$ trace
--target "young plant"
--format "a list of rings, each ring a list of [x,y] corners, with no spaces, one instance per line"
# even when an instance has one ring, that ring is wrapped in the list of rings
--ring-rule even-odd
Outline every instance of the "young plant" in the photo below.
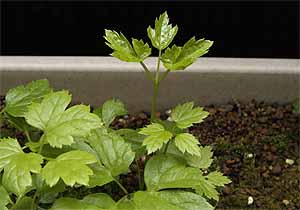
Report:
[[[182,47],[175,46],[168,48],[179,28],[170,26],[167,12],[156,19],[154,30],[149,26],[147,31],[152,44],[159,52],[157,68],[153,75],[142,61],[151,54],[150,46],[141,40],[132,39],[132,45],[123,34],[108,30],[105,30],[107,43],[114,51],[112,55],[122,60],[130,62],[139,62],[152,82],[154,91],[152,105],[151,124],[141,129],[127,129],[113,130],[110,126],[116,117],[127,114],[124,104],[120,100],[112,99],[107,101],[91,113],[89,106],[81,105],[70,106],[71,96],[66,90],[56,91],[50,88],[47,80],[38,80],[23,86],[19,86],[8,91],[5,100],[5,106],[0,115],[16,128],[25,134],[25,140],[8,137],[0,138],[0,209],[50,209],[54,210],[71,209],[116,210],[188,210],[201,209],[210,210],[214,207],[208,202],[217,201],[219,196],[216,189],[231,182],[218,171],[207,172],[212,162],[212,152],[210,146],[199,146],[199,142],[188,130],[193,124],[202,122],[209,114],[200,107],[195,107],[191,101],[177,106],[171,112],[171,121],[163,121],[155,118],[156,106],[156,100],[160,83],[167,75],[171,71],[184,69],[191,64],[200,56],[206,53],[212,42],[203,39],[197,40],[193,37]],[[129,191],[122,183],[122,179],[120,175],[124,176],[129,172],[132,165],[136,166],[139,182],[139,188]],[[67,192],[67,187],[92,189],[97,193],[86,194],[80,197],[62,196]],[[112,186],[112,182],[116,184],[124,197],[118,200],[113,199],[114,195],[98,188],[105,185]],[[147,160],[144,170],[138,166],[141,157]],[[160,76],[160,61],[166,68],[165,72]]]

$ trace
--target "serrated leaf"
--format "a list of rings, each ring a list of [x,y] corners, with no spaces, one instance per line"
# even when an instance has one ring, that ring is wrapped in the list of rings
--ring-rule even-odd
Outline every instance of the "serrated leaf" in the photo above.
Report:
[[[134,152],[132,152],[131,147],[128,143],[125,142],[123,138],[112,132],[110,133],[106,133],[99,129],[92,131],[92,134],[88,137],[88,141],[97,153],[97,157],[106,169],[110,171],[112,176],[114,177],[124,173],[128,172],[129,165],[131,164],[135,156]]]
[[[201,196],[191,192],[179,191],[166,190],[159,192],[137,192],[134,196],[134,200],[137,205],[139,210],[160,210],[164,209],[173,210],[213,210],[214,208]]]
[[[55,185],[59,180],[61,178],[67,186],[72,186],[76,183],[83,185],[88,185],[89,181],[89,176],[93,175],[93,171],[86,164],[91,164],[97,162],[96,157],[84,151],[74,150],[60,155],[54,160],[49,161],[43,169],[42,171],[42,175],[46,183],[51,187]]]
[[[55,201],[55,202],[50,210],[87,210],[105,210],[102,208],[100,208],[94,205],[84,202],[84,201],[73,198],[69,198],[65,197],[66,198],[61,198]]]
[[[201,171],[198,169],[190,167],[186,167],[185,163],[181,160],[174,157],[170,155],[159,155],[151,158],[147,163],[145,169],[144,175],[145,179],[145,183],[147,187],[147,190],[151,191],[155,191],[163,189],[174,188],[192,188],[197,185],[199,181],[202,177]]]
[[[139,134],[137,130],[130,129],[126,129],[120,129],[116,130],[116,133],[122,137],[125,141],[131,145],[131,148],[134,153],[135,151],[136,157],[136,158],[140,157],[146,153],[146,147],[142,145],[143,142],[145,138],[145,136],[141,134]]]
[[[157,123],[153,123],[143,128],[139,132],[139,133],[147,136],[144,140],[142,144],[146,146],[148,153],[148,154],[152,153],[162,148],[163,146],[163,144],[167,143],[173,136],[174,135],[170,132],[165,130],[165,129],[161,124]]]
[[[201,180],[198,184],[194,189],[196,190],[196,193],[202,196],[205,195],[207,198],[216,200],[217,202],[219,199],[219,194],[216,190],[214,185],[209,182],[208,182],[203,176]]]
[[[107,30],[105,30],[105,35],[104,37],[107,42],[106,43],[110,48],[114,50],[112,54],[112,56],[117,58],[123,61],[130,62],[140,62],[142,61],[151,54],[151,50],[148,45],[146,42],[146,44],[141,40],[139,41],[135,39],[133,39],[133,47],[131,44],[123,34],[121,32],[120,34],[115,31]]]
[[[178,127],[183,129],[191,126],[195,123],[199,123],[203,121],[209,114],[209,112],[205,111],[204,111],[202,107],[199,107],[193,108],[194,104],[193,102],[188,102],[181,105],[176,106],[172,111],[171,113],[171,117],[173,121],[175,121]]]
[[[213,42],[208,40],[200,39],[201,40],[196,40],[193,36],[190,40],[185,43],[183,47],[179,47],[175,45],[174,44],[171,48],[167,48],[163,55],[162,55],[161,59],[166,69],[171,70],[183,70],[193,63],[201,56],[207,53],[209,48],[212,46]]]
[[[73,137],[78,137],[87,135],[91,130],[96,128],[101,127],[102,123],[100,119],[97,115],[90,113],[90,107],[83,105],[76,105],[72,107],[65,110],[71,100],[71,97],[66,90],[57,92],[51,93],[45,96],[41,103],[34,103],[29,107],[29,111],[25,114],[25,118],[28,123],[33,126],[39,129],[45,131],[42,137],[43,141],[49,143],[53,147],[62,148],[63,145],[71,145],[74,141]]]
[[[178,30],[178,27],[176,26],[172,27],[172,24],[169,24],[169,20],[167,12],[162,13],[157,20],[157,17],[155,20],[155,26],[153,30],[150,25],[147,29],[148,38],[149,37],[153,46],[159,50],[162,50],[166,48],[171,43],[175,36]]]
[[[223,185],[227,184],[231,183],[231,181],[228,177],[224,176],[223,175],[221,172],[215,171],[210,173],[206,176],[205,177],[208,181],[209,182],[214,185],[217,186],[225,186]]]
[[[120,100],[116,99],[110,99],[103,104],[102,109],[102,114],[101,114],[103,122],[104,122],[107,127],[112,123],[115,118],[116,117],[121,116],[127,114],[127,110],[126,110],[124,105]]]
[[[0,172],[4,167],[4,171],[2,179],[2,184],[8,191],[12,192],[17,195],[22,195],[28,187],[32,185],[32,180],[31,173],[39,173],[41,169],[41,163],[43,162],[43,158],[41,155],[33,153],[24,153],[21,148],[16,139],[6,138],[8,139],[0,139]]]
[[[182,153],[188,152],[189,154],[193,155],[200,156],[200,150],[198,145],[199,143],[197,139],[191,134],[187,133],[180,133],[182,134],[178,134],[175,138],[175,144]]]
[[[26,113],[29,105],[30,105],[34,102],[38,102],[47,94],[48,94],[51,90],[49,86],[48,80],[44,79],[42,80],[37,80],[30,83],[29,83],[25,86],[22,85],[15,88],[9,90],[6,95],[5,102],[6,102],[5,111],[9,114],[15,117],[24,117],[25,113]]]
[[[104,193],[93,193],[95,194],[90,194],[83,198],[82,202],[93,205],[97,207],[105,209],[109,209],[115,206],[116,203],[108,194]]]
[[[209,167],[213,161],[212,157],[213,155],[213,151],[212,153],[211,148],[210,146],[206,146],[204,147],[200,146],[199,148],[200,152],[200,156],[194,156],[187,154],[185,156],[186,161],[187,159],[187,164],[193,167],[199,168],[202,169],[209,168]]]

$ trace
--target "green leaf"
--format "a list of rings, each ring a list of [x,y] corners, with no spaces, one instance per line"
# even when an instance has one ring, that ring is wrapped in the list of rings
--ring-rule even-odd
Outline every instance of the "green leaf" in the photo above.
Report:
[[[110,209],[113,210],[139,210],[135,208],[137,207],[136,206],[133,200],[128,199],[127,197],[124,197],[118,201],[113,208]]]
[[[22,85],[15,88],[9,90],[6,95],[5,102],[6,102],[5,111],[9,114],[15,117],[24,117],[25,113],[27,112],[28,106],[32,104],[34,102],[38,102],[47,94],[52,90],[49,87],[49,85],[48,80],[44,79],[42,80],[37,80],[30,83],[25,86]]]
[[[135,193],[134,198],[135,203],[136,203],[139,210],[160,210],[164,209],[173,210],[213,210],[214,208],[201,196],[191,192],[179,191],[166,190],[159,192],[139,192]]]
[[[82,202],[96,206],[100,208],[107,209],[109,209],[115,206],[116,203],[115,202],[108,194],[104,193],[93,193],[95,194],[90,194],[83,198]]]
[[[29,125],[28,125],[23,117],[15,117],[7,113],[6,112],[6,116],[10,124],[13,124],[11,125],[21,131],[28,131],[30,129]]]
[[[46,183],[43,179],[41,174],[35,174],[33,177],[34,186],[37,191],[38,195],[38,202],[41,203],[53,203],[60,193],[65,191],[65,184],[60,180],[57,184],[52,187],[51,187],[48,185]]]
[[[127,173],[130,165],[134,159],[135,155],[134,152],[132,152],[130,144],[126,143],[123,138],[112,132],[110,133],[106,133],[98,129],[91,132],[93,133],[88,137],[88,141],[97,153],[97,157],[106,169],[110,171],[113,177],[117,176],[123,173]]]
[[[92,188],[98,186],[102,186],[115,180],[114,179],[112,176],[110,171],[101,165],[97,164],[94,164],[90,166],[93,171],[93,175],[91,176],[90,177],[89,182],[89,186],[87,187]]]
[[[70,198],[64,197],[66,198],[61,198],[57,200],[56,200],[54,204],[50,210],[86,210],[105,210],[102,208],[100,208],[94,205],[84,202],[84,201],[72,198]]]
[[[131,148],[133,152],[135,152],[137,158],[140,157],[146,153],[146,147],[142,145],[143,142],[145,138],[145,136],[141,134],[139,134],[137,130],[129,129],[125,129],[127,128],[123,129],[116,130],[116,133],[122,137],[125,141],[131,145]]]
[[[105,30],[105,35],[104,37],[107,42],[105,43],[113,50],[112,56],[117,58],[123,61],[130,62],[140,62],[142,61],[151,54],[151,49],[150,49],[148,44],[143,44],[145,43],[141,40],[139,41],[135,39],[132,40],[133,46],[130,43],[125,36],[121,33],[120,34],[115,31],[107,30]]]
[[[124,105],[120,100],[116,99],[110,99],[103,104],[102,109],[102,115],[101,113],[102,119],[107,127],[112,123],[115,118],[116,117],[121,116],[127,114],[127,110],[126,110]]]
[[[9,209],[11,210],[28,210],[32,208],[32,198],[30,197],[25,196],[21,198],[16,204],[12,206],[13,207]]]
[[[219,193],[216,191],[215,186],[208,181],[207,181],[203,176],[201,180],[198,184],[194,189],[196,190],[196,193],[202,196],[205,195],[207,198],[216,200],[217,202],[219,199]]]
[[[50,187],[54,186],[59,180],[61,178],[67,186],[72,186],[76,183],[84,185],[88,185],[89,181],[89,176],[93,175],[93,171],[86,164],[91,164],[97,162],[96,158],[92,155],[84,151],[74,150],[60,155],[54,160],[49,161],[43,169],[42,171],[42,175],[46,182]]]
[[[197,139],[191,134],[187,133],[180,133],[182,134],[178,134],[175,138],[175,144],[179,149],[182,153],[188,152],[189,154],[193,155],[200,156],[200,150],[198,145],[199,143]]]
[[[4,187],[0,185],[0,208],[1,210],[4,209],[8,209],[5,206],[10,203],[11,203],[11,200],[9,194]]]
[[[209,168],[213,160],[212,158],[213,154],[213,153],[210,146],[206,146],[204,147],[200,146],[199,148],[200,152],[200,156],[194,156],[187,154],[185,156],[186,161],[187,159],[187,164],[193,167],[199,168],[202,169]]]
[[[172,27],[172,24],[168,24],[169,22],[169,20],[167,12],[162,13],[157,20],[157,17],[155,20],[155,27],[153,30],[150,25],[147,29],[147,33],[149,38],[150,38],[152,45],[159,50],[162,50],[166,48],[171,43],[175,36],[178,30],[178,26]]]
[[[207,53],[209,48],[212,46],[213,42],[208,40],[201,39],[196,41],[195,37],[192,37],[189,41],[185,43],[183,47],[179,47],[175,45],[172,46],[172,48],[167,48],[163,55],[162,55],[161,59],[166,69],[171,70],[183,70],[193,63],[201,56]]]
[[[167,143],[173,136],[174,135],[170,132],[165,130],[165,129],[161,124],[157,123],[152,123],[146,127],[142,128],[140,132],[139,133],[147,136],[144,140],[142,144],[146,146],[148,153],[148,154],[152,153],[162,148],[164,143]]]
[[[209,114],[209,112],[205,111],[204,111],[202,107],[199,107],[193,108],[194,104],[193,102],[189,102],[181,105],[176,106],[171,113],[171,117],[173,121],[175,121],[178,127],[183,129],[191,126],[195,123],[199,123],[203,121]]]
[[[33,126],[39,129],[45,131],[42,137],[43,141],[47,142],[53,147],[62,148],[63,145],[71,145],[74,141],[73,137],[78,137],[87,135],[91,130],[96,128],[101,127],[102,123],[100,119],[97,115],[90,113],[90,107],[83,105],[76,105],[72,107],[65,110],[71,100],[71,96],[69,95],[67,91],[58,91],[60,92],[51,93],[44,97],[41,103],[34,103],[29,107],[29,111],[25,114],[25,118],[28,123]]]
[[[28,187],[32,185],[32,180],[31,173],[39,173],[41,169],[41,163],[43,162],[43,158],[41,155],[33,153],[24,153],[21,148],[16,139],[6,138],[8,139],[0,139],[0,172],[4,167],[4,171],[2,179],[2,183],[5,188],[9,191],[15,193],[16,195],[20,195],[25,192]]]
[[[227,184],[231,183],[231,181],[228,177],[224,176],[223,175],[221,172],[215,171],[210,173],[206,176],[205,177],[208,181],[209,182],[214,185],[217,186],[225,186],[223,185]]]
[[[174,188],[192,188],[198,185],[199,181],[202,177],[201,171],[198,169],[190,167],[186,167],[185,163],[181,160],[170,155],[159,155],[153,157],[148,161],[146,165],[144,174],[145,178],[145,183],[147,187],[147,190],[151,191],[155,191],[163,189]]]

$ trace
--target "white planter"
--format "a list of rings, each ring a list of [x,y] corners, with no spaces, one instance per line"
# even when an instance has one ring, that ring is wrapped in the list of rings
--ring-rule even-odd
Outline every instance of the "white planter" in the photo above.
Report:
[[[287,103],[299,97],[300,63],[298,59],[261,59],[227,58],[200,58],[197,62],[184,71],[171,72],[161,86],[158,101],[158,110],[166,109],[182,102],[193,101],[201,105],[217,104],[229,102],[235,99],[246,101],[253,99],[260,101],[270,102]],[[98,105],[109,98],[114,97],[119,98],[124,101],[130,112],[134,112],[144,110],[150,110],[152,88],[150,83],[145,75],[141,66],[137,63],[125,63],[111,57],[42,57],[0,56],[0,95],[5,94],[8,89],[20,84],[24,84],[33,80],[44,78],[48,79],[53,87],[59,89],[67,89],[71,91],[74,101],[94,105]],[[155,70],[156,58],[149,58],[146,61],[151,70]]]

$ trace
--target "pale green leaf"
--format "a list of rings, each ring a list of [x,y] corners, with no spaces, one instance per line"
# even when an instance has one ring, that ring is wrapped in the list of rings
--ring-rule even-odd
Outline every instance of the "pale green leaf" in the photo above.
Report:
[[[147,33],[149,38],[150,38],[152,45],[159,50],[162,50],[166,48],[171,43],[175,36],[178,30],[178,26],[172,27],[172,24],[169,24],[169,20],[167,12],[162,13],[157,20],[157,17],[155,20],[155,26],[153,30],[150,26],[147,29]]]
[[[167,143],[173,136],[174,135],[170,132],[165,130],[165,129],[161,124],[157,123],[152,123],[146,127],[142,128],[140,132],[139,133],[147,136],[144,140],[142,144],[146,146],[148,153],[148,154],[152,153],[162,148],[164,143]]]
[[[110,133],[106,133],[98,129],[91,132],[93,133],[88,137],[88,141],[93,148],[97,153],[97,157],[106,169],[110,171],[113,177],[117,176],[123,173],[127,173],[130,165],[134,159],[135,155],[131,149],[131,145],[125,142],[123,138],[112,132]]]
[[[196,193],[202,196],[205,195],[207,198],[211,199],[211,198],[217,201],[219,200],[219,194],[216,190],[214,185],[209,182],[208,182],[203,176],[201,180],[198,184],[194,189],[196,190]]]
[[[202,177],[201,171],[199,169],[190,167],[186,167],[185,162],[170,155],[159,155],[151,158],[147,163],[145,169],[144,175],[145,179],[145,183],[147,187],[147,190],[151,191],[155,191],[163,189],[174,188],[192,188],[197,185],[199,181]]]
[[[201,146],[199,147],[200,151],[200,156],[194,156],[187,154],[185,156],[186,161],[187,159],[187,164],[193,167],[204,169],[209,167],[213,161],[212,157],[213,155],[213,151],[212,153],[211,148],[212,147],[208,146],[203,147]]]
[[[205,111],[204,111],[202,107],[199,107],[193,108],[194,104],[193,102],[188,102],[181,105],[176,106],[172,111],[171,114],[171,119],[176,122],[177,126],[180,128],[187,128],[191,126],[195,123],[199,123],[203,121],[209,114],[209,112]]]
[[[115,31],[107,30],[105,30],[105,35],[104,37],[107,42],[105,43],[113,50],[112,56],[117,58],[123,61],[130,62],[140,62],[142,61],[151,54],[151,50],[148,45],[148,43],[144,44],[142,40],[139,41],[135,39],[133,39],[133,47],[131,44],[123,34],[121,32],[120,34]]]
[[[110,99],[103,104],[102,109],[102,114],[101,114],[103,122],[104,122],[107,127],[112,123],[115,118],[116,117],[121,116],[127,114],[127,110],[126,110],[124,105],[120,100],[116,99]]]
[[[43,169],[42,171],[42,175],[46,182],[50,187],[54,186],[59,180],[61,178],[67,186],[72,186],[76,183],[83,185],[88,185],[89,181],[89,176],[93,175],[93,171],[86,164],[91,164],[97,161],[93,155],[83,151],[75,150],[60,155],[54,160],[49,161]]]
[[[14,193],[17,195],[24,193],[27,188],[32,185],[32,180],[31,173],[39,173],[41,169],[41,164],[43,161],[43,156],[33,153],[24,153],[16,139],[8,138],[0,139],[0,172],[4,167],[4,171],[2,179],[2,183],[5,188],[9,191]]]
[[[43,141],[47,142],[53,147],[62,148],[63,145],[71,145],[74,141],[73,137],[78,137],[87,135],[91,130],[96,128],[101,127],[102,123],[99,117],[95,114],[90,113],[90,107],[83,105],[76,105],[72,107],[65,110],[71,100],[71,96],[69,95],[67,91],[60,91],[49,94],[45,96],[41,103],[34,103],[29,107],[29,111],[25,114],[25,118],[28,123],[33,126],[39,129],[45,131],[42,137]]]
[[[164,209],[171,210],[213,210],[214,208],[201,196],[191,192],[179,191],[166,190],[159,192],[137,192],[134,196],[134,200],[139,210],[166,210]]]
[[[49,85],[48,80],[44,79],[42,80],[37,80],[30,83],[25,86],[22,85],[15,88],[9,90],[6,95],[5,102],[6,102],[5,111],[11,115],[15,117],[24,117],[25,113],[27,112],[28,106],[32,104],[34,102],[38,102],[47,94],[52,90],[49,87]]]
[[[180,133],[182,134],[178,134],[175,138],[175,144],[182,153],[184,153],[186,152],[192,155],[200,156],[200,150],[198,145],[199,143],[197,139],[191,134],[187,133]]]
[[[93,175],[91,176],[90,177],[89,182],[89,186],[87,187],[92,188],[98,186],[102,186],[113,181],[114,179],[112,176],[110,171],[103,166],[99,164],[94,164],[90,166],[93,171]]]
[[[116,203],[108,194],[104,193],[93,193],[95,194],[90,194],[83,198],[82,202],[93,205],[97,207],[105,209],[109,209],[115,206]]]
[[[100,208],[94,205],[84,202],[84,201],[73,198],[69,198],[65,197],[66,198],[61,198],[55,201],[55,202],[50,210],[105,210],[102,208]]]
[[[215,171],[210,173],[206,176],[204,177],[208,180],[207,181],[216,186],[225,186],[223,185],[227,184],[231,183],[231,181],[228,177],[224,176],[223,175],[221,172]]]
[[[179,47],[175,45],[172,46],[172,48],[167,48],[163,55],[162,55],[161,59],[166,69],[171,70],[183,70],[193,63],[201,56],[207,53],[209,48],[212,46],[213,42],[208,40],[201,39],[196,41],[195,37],[192,37],[189,41],[185,43],[183,47]]]
[[[129,199],[125,197],[124,197],[118,201],[113,208],[109,209],[112,210],[140,210],[142,209],[137,209],[135,204],[134,201]]]

